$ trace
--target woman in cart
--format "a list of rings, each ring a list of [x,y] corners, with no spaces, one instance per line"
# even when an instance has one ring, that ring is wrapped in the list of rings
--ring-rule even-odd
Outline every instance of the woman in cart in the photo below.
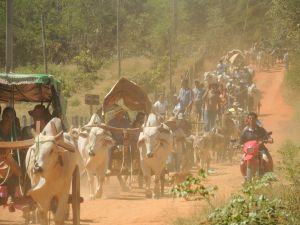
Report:
[[[9,150],[2,152],[0,158],[0,178],[1,182],[0,183],[4,183],[4,187],[0,191],[5,192],[7,194],[1,193],[1,196],[5,197],[2,199],[7,199],[7,203],[9,207],[9,211],[15,211],[13,204],[16,191],[16,187],[18,186],[20,176],[22,171],[17,162],[20,160],[20,162],[24,162],[25,154],[20,152],[13,152],[13,154],[10,154]],[[3,110],[2,119],[0,122],[0,141],[15,141],[20,139],[20,125],[19,120],[16,116],[16,111],[11,107],[7,107]],[[21,167],[25,166],[21,164]]]

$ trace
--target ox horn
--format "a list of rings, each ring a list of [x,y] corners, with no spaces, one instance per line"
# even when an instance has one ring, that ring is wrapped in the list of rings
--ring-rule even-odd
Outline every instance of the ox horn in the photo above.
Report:
[[[54,122],[51,122],[51,126],[52,134],[55,136],[58,132]]]
[[[55,141],[58,141],[63,140],[63,131],[60,132],[54,136]]]
[[[63,136],[63,131],[60,132],[56,135],[54,136],[55,142],[56,140],[57,145],[63,148],[68,151],[73,152],[75,152],[74,146],[72,146],[72,145],[65,142]]]
[[[70,152],[74,153],[75,151],[75,149],[73,145],[67,143],[62,140],[63,141],[60,141],[56,144],[59,146]]]

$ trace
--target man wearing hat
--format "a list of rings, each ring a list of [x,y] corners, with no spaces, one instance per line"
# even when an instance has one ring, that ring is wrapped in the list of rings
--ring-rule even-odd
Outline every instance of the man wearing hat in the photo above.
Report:
[[[42,131],[47,124],[51,119],[52,116],[51,115],[49,111],[44,105],[40,104],[39,104],[35,106],[33,110],[28,111],[28,113],[32,118],[34,123],[30,126],[24,127],[22,131],[22,138],[24,139],[28,139],[32,138],[31,129],[33,128],[35,131],[37,124],[38,120],[40,123],[40,131]]]

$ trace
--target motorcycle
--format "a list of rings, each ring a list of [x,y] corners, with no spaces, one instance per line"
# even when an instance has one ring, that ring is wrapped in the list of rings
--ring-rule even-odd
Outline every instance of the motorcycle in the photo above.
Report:
[[[274,142],[272,136],[271,138],[272,132],[268,132],[265,137],[261,140],[253,140],[246,142],[243,146],[243,151],[244,153],[240,167],[241,172],[243,176],[244,176],[246,181],[251,181],[252,178],[258,173],[259,176],[263,176],[265,173],[274,171],[273,170],[273,162],[272,158],[264,144],[268,144],[267,143],[271,144]]]

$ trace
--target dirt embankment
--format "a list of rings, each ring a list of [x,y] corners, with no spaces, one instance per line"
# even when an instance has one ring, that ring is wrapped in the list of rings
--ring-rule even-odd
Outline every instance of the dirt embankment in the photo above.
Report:
[[[86,200],[81,207],[81,216],[83,225],[131,225],[135,224],[140,225],[161,225],[169,223],[174,218],[188,216],[205,203],[190,202],[180,199],[173,200],[170,196],[159,200],[146,200],[142,189],[134,188],[129,192],[120,192],[119,186],[115,179],[111,179],[110,183],[104,186],[104,194],[103,199],[92,201]],[[261,112],[261,118],[266,129],[272,131],[275,142],[272,146],[269,146],[271,153],[273,154],[275,163],[279,160],[276,150],[284,140],[291,138],[298,128],[293,122],[294,112],[292,107],[287,104],[282,94],[282,85],[284,76],[282,68],[279,67],[269,72],[259,72],[255,77],[257,85],[263,92],[263,96]],[[217,197],[219,201],[223,201],[240,188],[242,180],[239,170],[239,164],[237,160],[234,164],[225,163],[212,165],[216,173],[208,177],[208,182],[217,185],[219,189]],[[7,225],[12,224],[16,225],[23,224],[23,220],[20,212],[8,213],[8,210],[0,208],[0,224]]]

